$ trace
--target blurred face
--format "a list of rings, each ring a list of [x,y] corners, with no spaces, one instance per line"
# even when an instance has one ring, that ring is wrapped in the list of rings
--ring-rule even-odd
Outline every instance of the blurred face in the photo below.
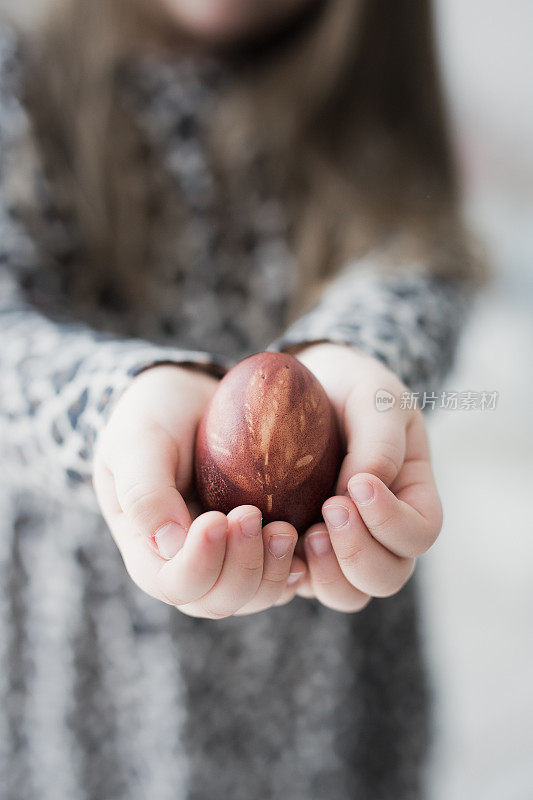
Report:
[[[240,42],[272,29],[290,19],[296,13],[317,0],[155,0],[176,22],[187,34],[208,44]]]

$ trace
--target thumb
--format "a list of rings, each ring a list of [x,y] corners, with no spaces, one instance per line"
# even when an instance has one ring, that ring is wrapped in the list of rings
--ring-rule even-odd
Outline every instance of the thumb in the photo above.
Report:
[[[384,482],[387,487],[394,481],[404,461],[406,446],[406,430],[411,418],[408,411],[395,407],[383,413],[376,409],[374,385],[370,383],[351,393],[347,399],[344,411],[344,422],[347,441],[347,452],[342,464],[336,489],[337,494],[347,494],[347,485],[350,478],[360,472],[370,473]]]
[[[130,435],[128,442],[114,447],[107,460],[114,478],[116,497],[123,513],[131,525],[132,531],[152,540],[162,557],[171,559],[181,547],[192,520],[183,498],[176,487],[176,478],[179,462],[179,446],[161,427],[149,426],[136,436]]]

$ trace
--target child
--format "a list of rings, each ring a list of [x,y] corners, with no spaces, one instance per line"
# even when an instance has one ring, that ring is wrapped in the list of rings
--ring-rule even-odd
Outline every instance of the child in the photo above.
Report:
[[[457,333],[477,275],[456,211],[456,196],[437,83],[428,3],[417,0],[67,0],[32,37],[3,28],[0,38],[0,258],[2,530],[2,794],[3,798],[138,800],[419,798],[428,736],[426,683],[418,638],[413,564],[438,536],[441,518],[422,415],[399,400],[405,391],[434,391],[451,362]],[[259,509],[244,505],[225,515],[195,508],[191,482],[195,427],[222,374],[244,355],[263,349],[291,351],[318,376],[337,411],[347,449],[334,494],[323,506],[324,521],[298,532],[282,520],[262,527]],[[380,388],[397,400],[385,414],[375,407]]]

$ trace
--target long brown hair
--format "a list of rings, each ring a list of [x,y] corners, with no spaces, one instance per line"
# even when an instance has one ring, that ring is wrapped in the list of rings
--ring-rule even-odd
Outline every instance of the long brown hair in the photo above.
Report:
[[[457,209],[458,197],[439,84],[429,0],[314,0],[309,16],[296,30],[261,48],[244,48],[223,55],[235,64],[240,78],[231,96],[223,98],[212,144],[222,182],[239,186],[239,176],[247,167],[242,144],[248,137],[278,165],[280,189],[286,199],[292,248],[296,256],[299,289],[293,315],[305,308],[343,264],[375,251],[378,262],[392,268],[414,261],[424,263],[432,273],[478,280],[482,265],[466,237]],[[148,46],[179,48],[185,40],[143,0],[61,0],[29,48],[40,79],[27,81],[29,101],[52,175],[56,177],[60,192],[74,199],[80,229],[90,259],[80,283],[82,293],[111,269],[119,276],[129,302],[143,302],[143,264],[149,235],[143,177],[135,167],[139,134],[114,98],[113,70],[124,53]]]

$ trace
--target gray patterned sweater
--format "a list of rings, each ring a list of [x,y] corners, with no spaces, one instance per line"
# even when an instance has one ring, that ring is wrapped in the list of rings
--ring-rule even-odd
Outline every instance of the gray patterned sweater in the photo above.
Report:
[[[82,309],[46,268],[51,255],[75,271],[71,230],[55,206],[21,96],[20,71],[24,60],[13,32],[0,32],[0,440],[0,797],[4,800],[305,800],[319,799],[404,800],[420,797],[420,773],[428,738],[427,686],[418,641],[415,582],[390,599],[372,601],[361,614],[343,616],[304,598],[255,616],[213,621],[186,617],[143,594],[130,580],[99,512],[90,482],[93,445],[114,401],[140,370],[162,361],[202,363],[220,375],[234,362],[253,351],[321,339],[354,344],[386,362],[414,389],[433,388],[449,366],[462,312],[462,286],[430,277],[419,266],[405,264],[393,276],[379,271],[376,258],[347,266],[313,309],[287,328],[286,309],[293,288],[282,206],[265,188],[258,166],[242,210],[242,258],[231,260],[220,242],[215,185],[199,131],[209,123],[209,99],[214,87],[192,60],[142,58],[125,73],[123,98],[133,107],[157,163],[159,202],[149,266],[150,288],[158,314],[118,310],[91,296]],[[35,205],[40,234],[29,231],[19,210],[20,198]]]

